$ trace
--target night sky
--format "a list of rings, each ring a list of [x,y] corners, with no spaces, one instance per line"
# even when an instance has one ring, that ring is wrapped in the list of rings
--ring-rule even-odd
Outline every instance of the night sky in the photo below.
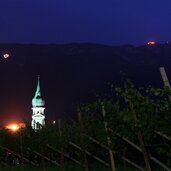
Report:
[[[83,42],[89,42],[113,45],[129,44],[140,45],[150,40],[155,40],[161,43],[171,40],[171,1],[169,0],[115,0],[0,0],[0,42],[31,43],[60,43]]]

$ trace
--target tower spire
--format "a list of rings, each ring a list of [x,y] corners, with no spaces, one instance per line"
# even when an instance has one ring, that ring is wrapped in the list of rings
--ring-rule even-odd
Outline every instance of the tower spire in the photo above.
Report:
[[[45,106],[45,101],[43,100],[41,96],[40,83],[40,77],[38,76],[37,86],[35,94],[32,100],[32,107],[33,105],[32,109],[33,111],[32,118],[32,122],[31,124],[32,128],[36,130],[42,128],[44,125],[45,127],[45,116],[44,111],[45,109],[44,104]]]
[[[36,106],[38,107],[43,106],[45,105],[45,101],[43,100],[41,96],[40,82],[40,78],[38,75],[38,79],[36,91],[33,100],[32,98],[32,103],[33,107],[37,107]]]
[[[35,93],[35,97],[41,97],[40,83],[40,76],[38,74],[38,79],[36,92]]]

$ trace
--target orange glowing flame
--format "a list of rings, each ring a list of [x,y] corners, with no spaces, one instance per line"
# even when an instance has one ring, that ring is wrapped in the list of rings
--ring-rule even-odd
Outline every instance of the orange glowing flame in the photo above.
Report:
[[[20,127],[19,128],[18,124],[10,124],[6,126],[6,128],[14,132],[18,131]]]
[[[23,123],[18,123],[20,124],[12,123],[14,124],[10,124],[6,126],[6,128],[13,132],[17,132],[20,128],[24,128],[25,126],[25,124]]]

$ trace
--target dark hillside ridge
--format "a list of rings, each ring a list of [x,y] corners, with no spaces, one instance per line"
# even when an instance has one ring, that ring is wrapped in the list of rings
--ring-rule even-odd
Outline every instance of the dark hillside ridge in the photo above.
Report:
[[[128,78],[132,80],[137,85],[142,86],[151,85],[160,87],[163,85],[159,70],[159,66],[164,66],[169,77],[171,77],[171,44],[158,44],[153,46],[146,45],[138,47],[129,45],[119,46],[110,46],[95,44],[82,44],[72,43],[74,44],[58,45],[52,44],[46,45],[4,44],[0,44],[0,75],[1,73],[0,82],[0,115],[9,117],[13,116],[30,121],[32,112],[31,109],[31,100],[33,96],[37,82],[37,75],[40,75],[42,92],[44,98],[46,102],[46,112],[48,120],[56,119],[62,116],[71,117],[73,116],[73,111],[77,104],[84,102],[90,102],[96,100],[96,94],[104,94],[110,90],[110,83],[119,84],[121,79],[120,71],[124,72]],[[9,59],[5,60],[1,57],[5,53],[11,54]]]

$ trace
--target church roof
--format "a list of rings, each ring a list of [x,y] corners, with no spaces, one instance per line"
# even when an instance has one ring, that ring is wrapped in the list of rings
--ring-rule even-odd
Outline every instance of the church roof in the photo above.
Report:
[[[38,77],[37,87],[34,98],[32,100],[32,106],[35,107],[41,107],[45,105],[45,101],[43,100],[41,96],[40,83],[40,78]]]

